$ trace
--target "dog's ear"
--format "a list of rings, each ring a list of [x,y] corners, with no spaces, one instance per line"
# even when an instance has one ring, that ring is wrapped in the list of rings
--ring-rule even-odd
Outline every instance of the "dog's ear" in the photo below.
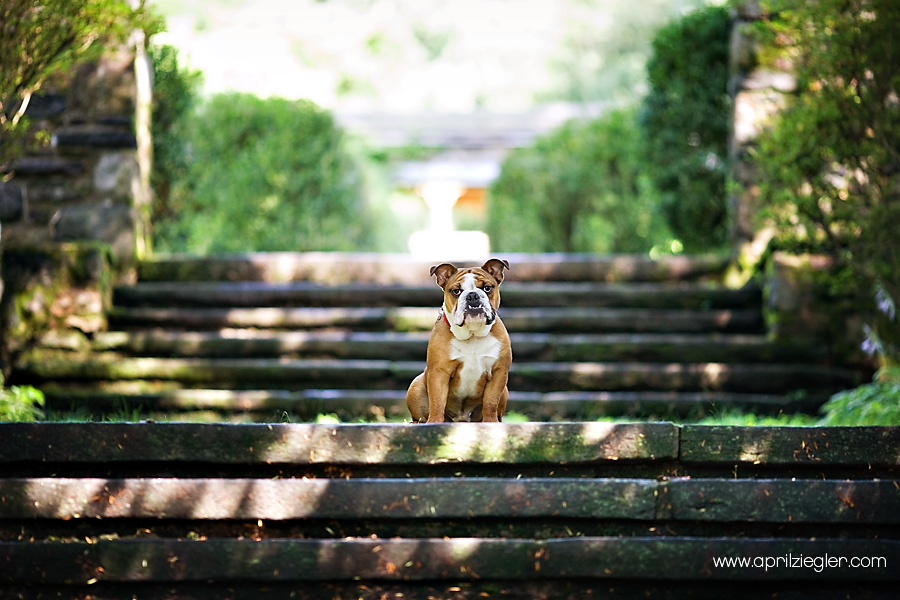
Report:
[[[455,266],[449,263],[444,263],[442,264],[431,267],[430,274],[436,277],[436,281],[439,286],[443,288],[446,283],[458,270]]]
[[[494,258],[492,258],[485,263],[482,267],[482,269],[490,274],[497,281],[498,285],[504,280],[504,269],[509,269],[509,263],[505,260]]]

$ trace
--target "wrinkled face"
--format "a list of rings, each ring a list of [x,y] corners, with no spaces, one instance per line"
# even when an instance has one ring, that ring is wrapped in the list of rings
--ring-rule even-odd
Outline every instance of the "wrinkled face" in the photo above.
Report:
[[[481,269],[463,269],[449,279],[444,287],[445,297],[444,304],[448,312],[448,317],[451,323],[458,326],[473,325],[477,326],[492,325],[496,318],[496,311],[500,303],[499,285],[494,278]]]
[[[434,267],[432,273],[444,291],[444,299],[443,310],[449,321],[454,335],[463,340],[470,335],[482,336],[487,334],[496,319],[500,301],[499,287],[503,279],[503,269],[509,267],[507,262],[497,259],[491,259],[481,268],[469,268],[459,269],[447,263]]]

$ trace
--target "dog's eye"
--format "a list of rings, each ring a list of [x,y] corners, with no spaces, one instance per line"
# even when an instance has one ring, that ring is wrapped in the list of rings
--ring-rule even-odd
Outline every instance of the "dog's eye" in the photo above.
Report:
[[[487,285],[483,287],[483,291],[487,294],[489,294],[492,292],[493,288],[493,286],[489,285]]]
[[[451,294],[455,297],[456,297],[460,296],[462,292],[461,288],[455,288],[451,290]]]

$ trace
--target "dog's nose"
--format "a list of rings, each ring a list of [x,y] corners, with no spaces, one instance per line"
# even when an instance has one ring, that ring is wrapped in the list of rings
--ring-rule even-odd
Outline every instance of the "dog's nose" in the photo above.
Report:
[[[470,291],[466,296],[466,300],[468,305],[473,306],[480,304],[480,297],[478,293],[474,291]]]

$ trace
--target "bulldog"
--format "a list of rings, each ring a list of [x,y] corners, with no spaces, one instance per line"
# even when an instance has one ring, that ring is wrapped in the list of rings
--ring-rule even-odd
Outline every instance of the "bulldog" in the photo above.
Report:
[[[499,422],[505,413],[508,399],[507,379],[512,360],[512,353],[509,335],[497,312],[500,304],[499,287],[509,266],[507,260],[489,259],[481,268],[458,268],[448,262],[432,267],[430,272],[444,292],[444,301],[429,338],[425,371],[413,380],[407,391],[407,406],[414,422]]]

